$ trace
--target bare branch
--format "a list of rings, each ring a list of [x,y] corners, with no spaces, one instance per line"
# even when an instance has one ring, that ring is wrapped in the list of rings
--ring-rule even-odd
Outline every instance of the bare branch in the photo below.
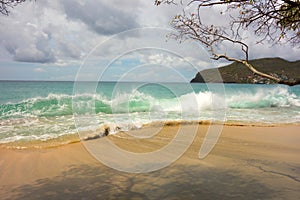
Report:
[[[21,3],[27,1],[25,0],[0,0],[0,13],[4,15],[8,15],[10,11],[8,10],[10,9]]]
[[[172,21],[172,26],[178,31],[178,35],[171,35],[176,39],[182,39],[187,37],[197,41],[205,45],[215,60],[224,59],[231,61],[242,63],[254,73],[272,80],[279,83],[286,83],[277,77],[257,71],[249,62],[249,47],[243,40],[241,32],[251,27],[251,31],[260,38],[256,42],[261,43],[267,40],[272,43],[282,42],[284,40],[297,47],[300,43],[300,0],[296,0],[292,1],[288,0],[279,1],[269,0],[264,1],[254,0],[191,0],[187,5],[196,7],[196,13],[187,13],[184,11],[181,15],[176,15]],[[202,9],[220,6],[218,5],[223,5],[227,7],[226,13],[231,17],[231,19],[227,27],[218,26],[213,24],[205,24],[206,20],[201,17]],[[244,59],[232,57],[223,53],[218,53],[220,45],[228,42],[239,46],[244,55]],[[173,0],[156,0],[156,5],[163,3],[170,4],[176,2]],[[234,16],[230,14],[234,12]]]

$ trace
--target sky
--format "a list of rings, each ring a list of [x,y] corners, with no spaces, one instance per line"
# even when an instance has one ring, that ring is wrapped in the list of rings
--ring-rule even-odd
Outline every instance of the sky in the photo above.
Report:
[[[212,61],[206,49],[194,41],[189,40],[180,42],[169,37],[170,33],[176,33],[176,30],[172,30],[170,24],[172,17],[181,12],[183,8],[190,9],[179,5],[168,5],[154,6],[154,0],[112,0],[108,1],[102,0],[36,0],[23,3],[10,10],[9,16],[0,15],[0,80],[44,80],[59,81],[90,80],[105,81],[147,81],[188,82],[195,76],[196,72],[203,69],[216,67],[226,64],[222,61],[218,62]],[[287,45],[255,44],[257,38],[249,33],[245,33],[246,40],[250,47],[250,58],[279,57],[292,61],[299,59],[300,52],[298,48]],[[225,19],[212,15],[220,10],[209,10],[206,14],[210,21],[218,23],[225,23]],[[233,47],[226,50],[226,53],[235,56],[240,56],[240,51]]]

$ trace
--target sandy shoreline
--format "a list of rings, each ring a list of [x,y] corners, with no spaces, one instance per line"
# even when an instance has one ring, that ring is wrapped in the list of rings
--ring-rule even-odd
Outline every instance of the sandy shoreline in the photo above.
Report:
[[[299,125],[264,127],[240,126],[224,126],[221,136],[213,151],[203,160],[198,159],[199,149],[205,136],[208,125],[200,125],[192,144],[184,154],[173,164],[160,170],[148,173],[135,174],[120,172],[110,168],[102,164],[89,154],[81,142],[71,144],[54,148],[21,150],[0,148],[0,199],[184,199],[300,199],[300,142]],[[168,144],[180,127],[176,126],[165,126],[158,135],[148,140],[138,139],[133,139],[130,134],[148,133],[152,127],[146,127],[140,130],[132,131],[128,134],[123,133],[109,136],[109,140],[124,150],[141,153],[154,151]],[[185,130],[194,129],[195,125],[187,125]]]

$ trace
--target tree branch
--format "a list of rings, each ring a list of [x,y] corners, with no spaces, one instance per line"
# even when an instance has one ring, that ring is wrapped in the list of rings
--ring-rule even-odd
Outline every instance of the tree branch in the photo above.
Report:
[[[14,7],[19,4],[26,1],[27,0],[0,0],[0,13],[4,15],[9,15],[9,11],[10,13],[9,9]]]
[[[175,39],[181,39],[185,37],[188,37],[205,45],[215,60],[223,59],[240,63],[244,65],[248,68],[255,74],[268,78],[278,83],[293,84],[282,80],[280,78],[259,71],[249,63],[249,47],[243,40],[242,35],[240,31],[245,30],[252,25],[254,34],[259,36],[258,43],[262,43],[266,40],[270,41],[274,43],[280,42],[284,39],[294,45],[299,45],[300,37],[300,0],[292,1],[278,1],[268,0],[264,1],[252,0],[192,0],[188,4],[188,6],[196,5],[196,13],[186,13],[185,11],[180,15],[175,16],[172,22],[172,26],[178,31],[178,35],[175,36]],[[206,24],[206,20],[202,20],[201,15],[202,9],[213,7],[223,5],[227,6],[226,14],[234,11],[235,15],[230,15],[231,19],[228,26],[223,27],[212,24]],[[236,58],[230,56],[223,53],[218,53],[220,45],[228,42],[234,45],[239,45],[244,55],[244,59]],[[156,0],[156,2],[169,4],[175,2],[172,0]],[[226,30],[230,29],[230,35]],[[289,34],[289,38],[284,38]]]

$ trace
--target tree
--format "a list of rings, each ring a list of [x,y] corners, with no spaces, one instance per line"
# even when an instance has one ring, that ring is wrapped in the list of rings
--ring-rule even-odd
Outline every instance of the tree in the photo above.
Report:
[[[19,4],[26,1],[27,0],[0,0],[0,10],[1,14],[6,15],[8,15],[10,11],[9,10],[9,9],[14,7]]]
[[[241,63],[250,69],[253,73],[267,78],[279,83],[290,85],[300,84],[300,80],[283,80],[282,78],[256,70],[256,68],[249,63],[249,47],[246,43],[242,35],[243,31],[250,31],[259,38],[256,43],[270,42],[273,43],[288,43],[294,46],[300,47],[300,0],[262,0],[264,1],[255,0],[191,0],[187,5],[192,11],[183,10],[182,14],[176,15],[173,19],[171,24],[179,33],[172,36],[176,39],[183,39],[187,37],[197,41],[205,45],[211,54],[212,58],[216,60],[224,59]],[[220,11],[220,16],[227,16],[229,20],[227,26],[221,26],[206,23],[207,19],[203,18],[202,12],[206,8],[219,8],[223,5],[224,11]],[[232,57],[224,52],[224,45],[229,43],[239,47],[244,56],[241,58]],[[154,5],[167,4],[173,4],[184,3],[171,0],[156,0]]]

